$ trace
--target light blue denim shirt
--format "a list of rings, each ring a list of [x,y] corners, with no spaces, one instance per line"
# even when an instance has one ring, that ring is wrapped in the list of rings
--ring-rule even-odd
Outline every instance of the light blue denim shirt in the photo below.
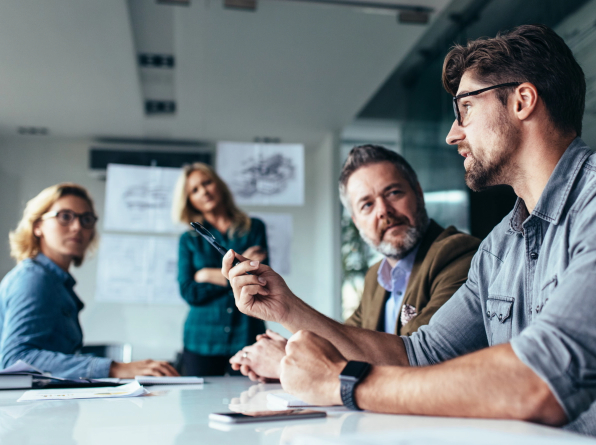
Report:
[[[417,245],[408,255],[397,262],[393,269],[386,258],[383,259],[377,273],[377,281],[384,289],[391,293],[385,305],[385,310],[384,329],[386,333],[395,334],[397,327],[397,319],[412,270],[419,245]]]
[[[36,367],[53,375],[68,378],[99,378],[108,377],[111,360],[76,354],[81,348],[83,336],[77,315],[84,306],[73,290],[76,281],[71,275],[63,270],[43,254],[39,254],[33,259],[26,259],[22,261],[6,275],[0,284],[0,367],[5,368],[20,359]]]
[[[560,159],[531,215],[519,198],[513,210],[485,239],[473,259],[467,281],[433,317],[428,326],[423,326],[410,337],[403,337],[411,366],[423,366],[441,362],[483,348],[509,342],[518,357],[547,383],[565,411],[570,422],[569,429],[596,436],[596,404],[590,409],[596,397],[596,157],[580,138],[576,138]]]

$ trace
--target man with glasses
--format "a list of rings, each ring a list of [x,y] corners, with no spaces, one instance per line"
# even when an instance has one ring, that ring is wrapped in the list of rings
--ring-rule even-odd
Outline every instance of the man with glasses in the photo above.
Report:
[[[572,430],[596,435],[595,411],[590,407],[596,398],[596,229],[596,157],[580,138],[586,91],[584,75],[565,42],[546,26],[520,26],[512,32],[455,46],[446,57],[443,69],[443,85],[454,97],[455,120],[446,139],[465,157],[466,182],[473,191],[499,184],[510,184],[519,198],[513,210],[485,239],[473,259],[467,281],[424,327],[410,337],[399,337],[343,326],[321,315],[293,295],[281,278],[267,267],[246,261],[231,269],[232,255],[225,256],[223,272],[230,277],[240,311],[279,322],[293,332],[303,330],[289,340],[281,369],[281,381],[286,390],[313,404],[336,404],[388,413],[522,419],[553,425],[565,425]]]

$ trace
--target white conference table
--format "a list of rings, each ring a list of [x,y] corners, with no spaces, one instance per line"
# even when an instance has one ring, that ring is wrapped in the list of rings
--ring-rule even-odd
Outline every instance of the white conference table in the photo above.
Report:
[[[159,445],[211,444],[220,445],[284,444],[299,443],[313,444],[328,440],[332,443],[345,443],[356,433],[379,434],[394,432],[406,432],[415,428],[430,430],[446,428],[478,428],[486,437],[504,432],[534,439],[558,439],[570,442],[584,443],[582,437],[556,429],[518,421],[510,421],[386,415],[363,412],[354,412],[341,408],[329,409],[327,418],[320,419],[267,422],[239,425],[225,425],[209,422],[208,415],[213,412],[238,411],[256,411],[268,409],[267,392],[280,392],[282,386],[273,384],[257,385],[242,377],[205,378],[205,385],[149,386],[152,395],[134,398],[16,402],[24,390],[0,390],[0,445],[60,444]],[[304,436],[312,436],[314,440],[300,439]],[[513,445],[511,441],[505,445]]]

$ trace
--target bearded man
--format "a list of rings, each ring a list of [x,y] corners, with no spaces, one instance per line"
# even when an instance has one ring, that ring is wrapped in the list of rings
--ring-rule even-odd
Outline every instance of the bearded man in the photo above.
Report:
[[[352,148],[341,172],[339,182],[340,200],[348,211],[363,240],[372,248],[385,257],[368,270],[360,305],[344,324],[399,335],[409,335],[428,323],[432,316],[454,293],[466,281],[472,258],[481,242],[476,238],[460,232],[454,227],[443,228],[427,216],[422,190],[414,170],[402,156],[381,146],[365,145]],[[259,336],[256,344],[243,348],[230,361],[232,367],[255,380],[278,379],[280,363],[285,354],[286,339],[269,330],[266,335]]]
[[[508,183],[519,197],[512,211],[483,241],[473,259],[466,283],[437,311],[429,323],[410,336],[394,336],[338,324],[304,304],[270,268],[230,252],[224,258],[222,271],[231,281],[237,305],[243,313],[279,322],[295,334],[288,342],[281,366],[281,381],[285,390],[314,405],[342,404],[353,408],[400,414],[517,419],[564,427],[596,436],[596,267],[596,154],[580,139],[586,92],[585,75],[564,40],[545,25],[525,25],[493,38],[470,41],[464,46],[456,45],[444,60],[443,85],[453,96],[455,119],[446,140],[465,157],[466,181],[472,189]],[[244,261],[232,268],[234,255]]]

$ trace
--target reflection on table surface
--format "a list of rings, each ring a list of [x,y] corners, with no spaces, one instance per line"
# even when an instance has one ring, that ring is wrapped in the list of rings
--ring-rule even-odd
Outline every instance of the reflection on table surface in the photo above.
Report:
[[[205,385],[179,386],[154,386],[149,388],[152,394],[144,397],[118,399],[45,401],[16,403],[23,390],[0,391],[0,441],[1,445],[46,444],[136,444],[183,445],[187,444],[248,445],[288,444],[301,435],[334,438],[353,433],[377,433],[385,431],[417,428],[470,427],[517,433],[555,436],[570,435],[557,429],[538,426],[525,422],[387,415],[348,411],[342,407],[327,409],[328,417],[324,419],[293,420],[234,425],[209,422],[208,415],[213,412],[246,412],[272,409],[267,400],[267,394],[282,391],[279,384],[254,384],[244,377],[205,378]]]

